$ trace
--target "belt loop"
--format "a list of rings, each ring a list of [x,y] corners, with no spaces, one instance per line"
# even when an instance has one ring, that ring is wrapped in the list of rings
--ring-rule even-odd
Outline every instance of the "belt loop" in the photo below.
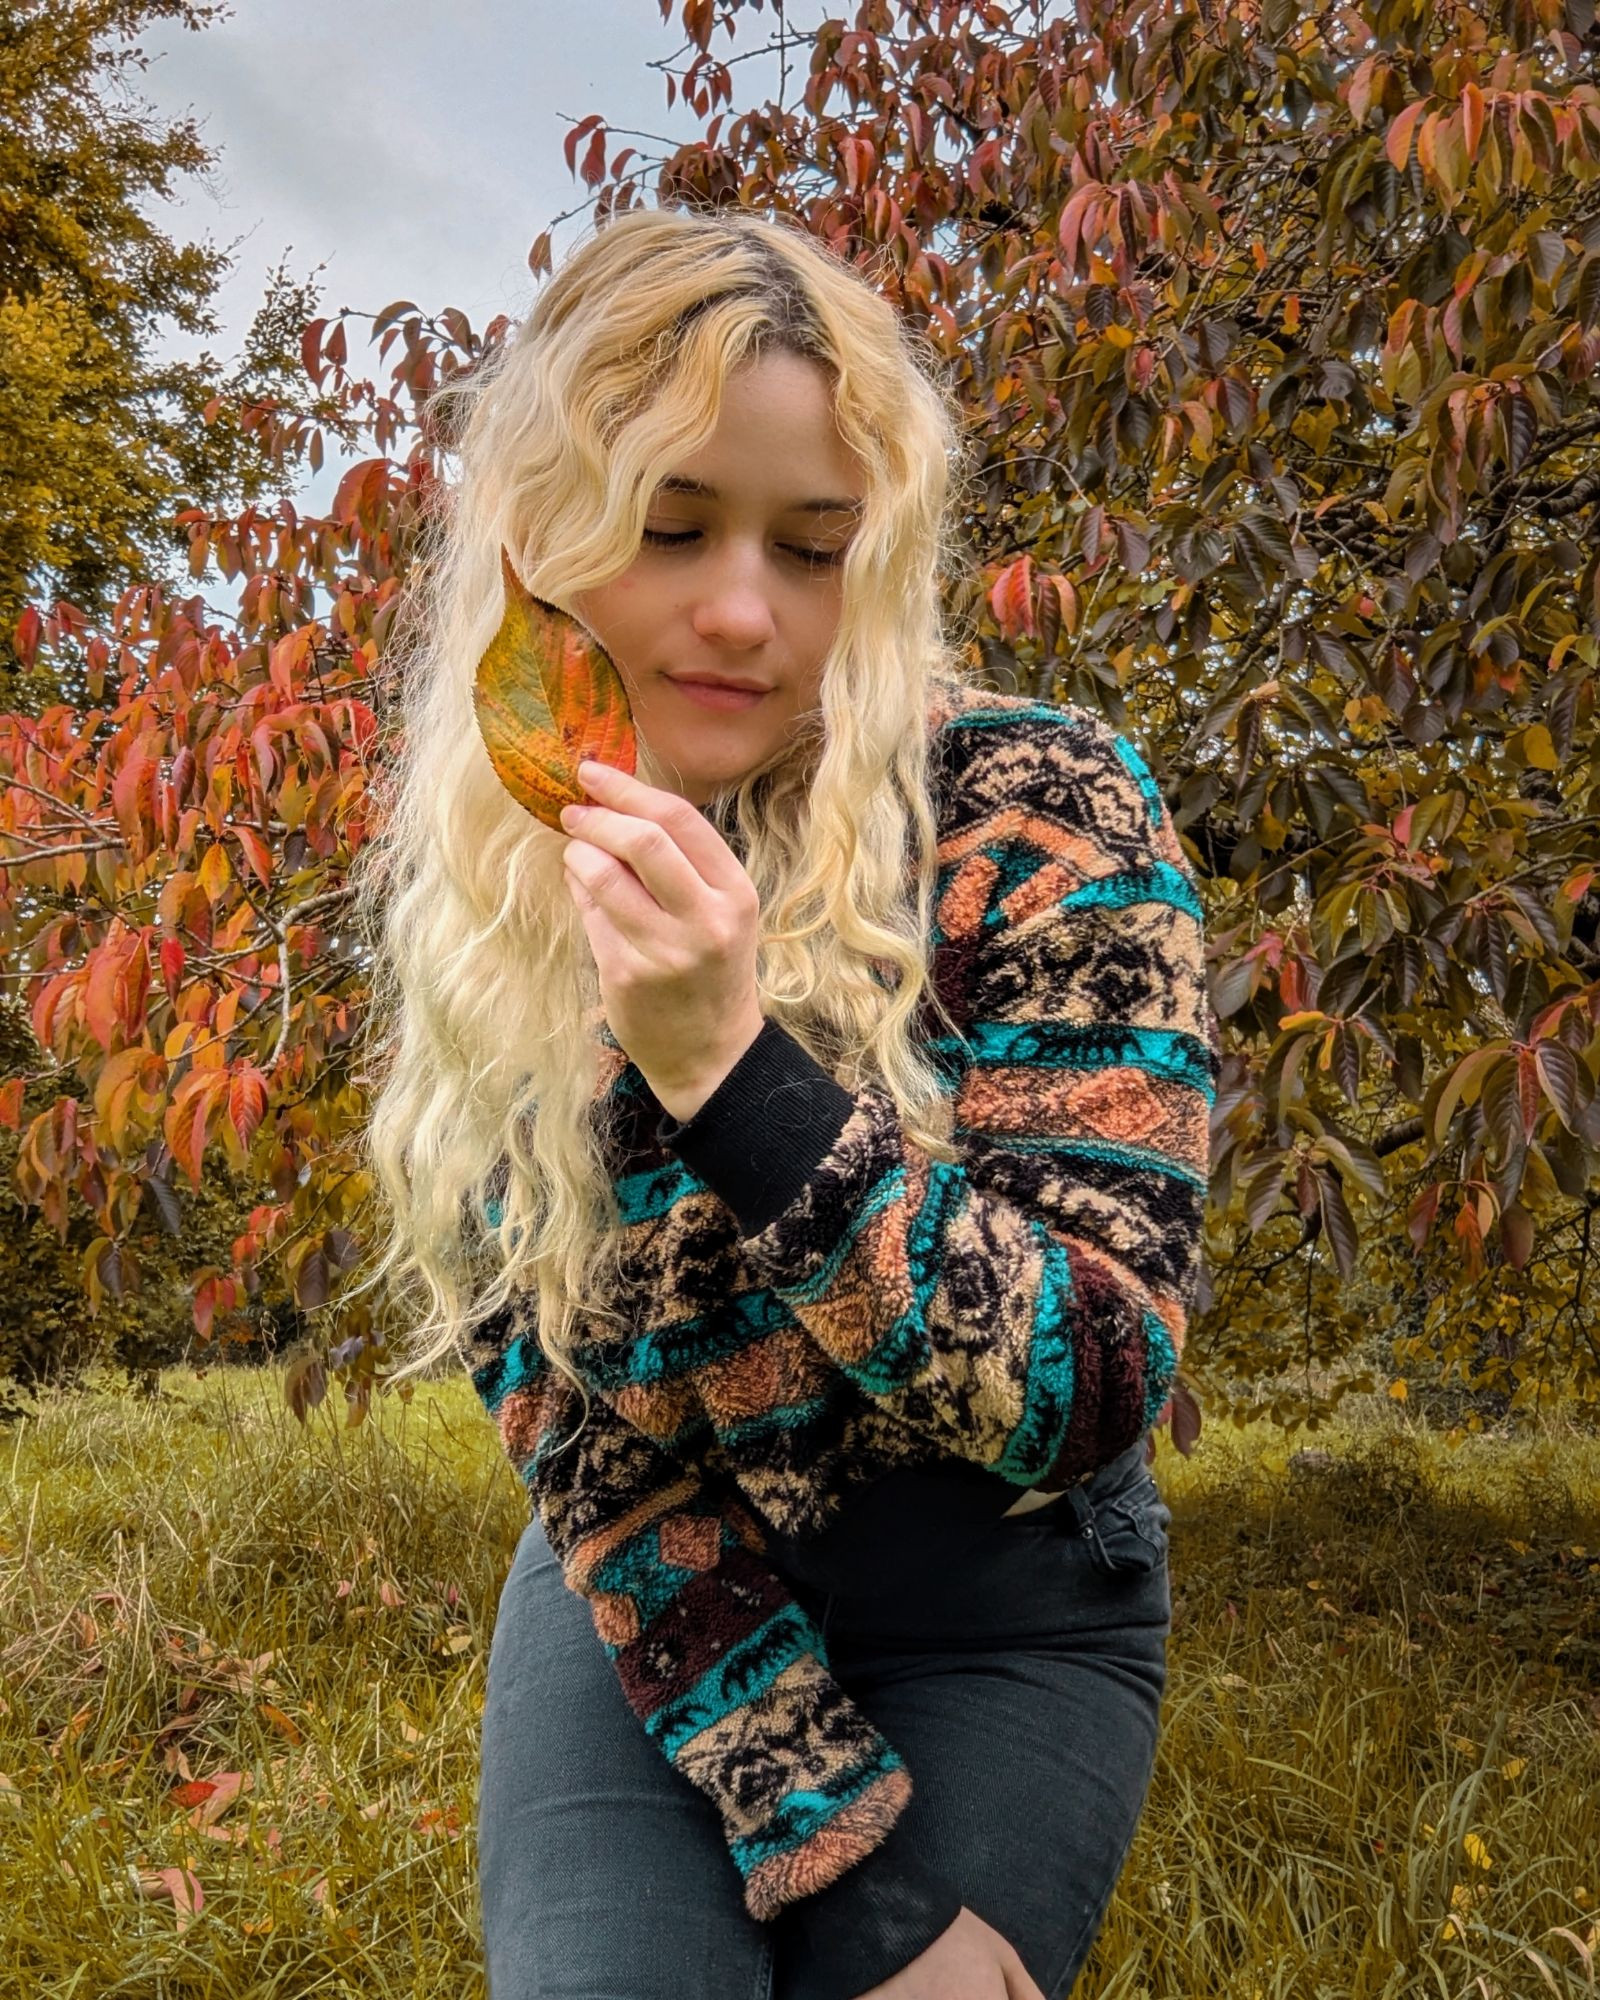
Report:
[[[1076,1533],[1091,1544],[1091,1556],[1097,1565],[1109,1573],[1114,1573],[1118,1566],[1106,1550],[1098,1530],[1095,1510],[1082,1484],[1066,1489],[1065,1497],[1072,1508],[1076,1523]]]

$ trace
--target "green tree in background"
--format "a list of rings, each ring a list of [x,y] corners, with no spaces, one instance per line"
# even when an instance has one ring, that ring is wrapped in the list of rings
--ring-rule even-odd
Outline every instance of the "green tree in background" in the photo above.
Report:
[[[146,60],[136,40],[151,24],[178,22],[198,31],[225,11],[211,0],[0,0],[0,706],[37,712],[52,697],[82,698],[82,655],[67,647],[53,656],[49,675],[17,673],[18,656],[38,627],[29,597],[102,612],[125,587],[182,572],[189,539],[174,518],[186,502],[235,503],[287,482],[258,434],[261,399],[291,393],[299,380],[298,336],[315,303],[315,287],[276,270],[236,362],[155,360],[154,349],[167,331],[202,337],[216,330],[209,303],[229,264],[223,251],[174,241],[161,227],[158,205],[215,161],[189,121],[173,124],[141,102],[133,85]],[[63,1237],[27,1212],[12,1183],[16,1142],[0,1131],[0,1278],[10,1299],[27,1301],[0,1337],[0,1375],[26,1379],[110,1352],[139,1372],[175,1358],[193,1333],[189,1276],[198,1261],[225,1255],[251,1204],[228,1174],[209,1182],[176,1238],[154,1240],[155,1204],[144,1204],[151,1285],[89,1317],[80,1268],[95,1224],[84,1210]],[[0,991],[0,1078],[38,1070],[39,1052],[22,1016]]]
[[[653,183],[675,198],[786,210],[868,267],[950,358],[985,460],[969,531],[992,567],[982,654],[998,682],[1099,708],[1146,746],[1205,885],[1216,1003],[1228,1048],[1216,1111],[1208,1274],[1187,1362],[1250,1414],[1259,1380],[1294,1365],[1363,1387],[1372,1335],[1527,1406],[1563,1383],[1600,1396],[1600,947],[1600,37],[1593,0],[1239,0],[1079,0],[1068,6],[870,0],[802,35],[749,0],[684,0],[690,60],[667,81],[706,122],[704,137],[661,157],[613,147],[599,114],[574,124],[567,153],[605,213]],[[762,40],[780,70],[777,100],[735,100]],[[1273,1408],[1318,1408],[1312,1389]]]
[[[172,518],[185,502],[235,503],[263,491],[271,464],[238,419],[253,390],[288,387],[295,333],[316,303],[309,290],[276,273],[242,360],[230,371],[207,355],[191,361],[152,358],[164,330],[202,337],[216,330],[209,303],[229,264],[222,250],[173,241],[150,211],[214,161],[191,120],[171,123],[140,100],[129,82],[146,62],[136,38],[149,24],[176,21],[197,31],[224,12],[218,0],[0,0],[0,634],[9,637],[28,598],[60,595],[82,608],[104,610],[118,589],[181,567],[184,541]],[[0,637],[0,699],[15,706],[26,690]],[[213,402],[227,420],[204,421]]]
[[[980,453],[967,519],[983,589],[951,607],[996,684],[1100,709],[1144,747],[1198,871],[1225,1056],[1213,1124],[1206,1278],[1170,1413],[1186,1449],[1198,1412],[1318,1421],[1351,1389],[1452,1377],[1519,1410],[1600,1402],[1600,175],[1600,41],[1591,0],[1083,1],[1065,10],[1001,0],[869,0],[801,35],[780,8],[681,0],[687,47],[665,80],[706,122],[703,138],[652,161],[590,114],[572,123],[565,152],[600,216],[648,196],[789,212],[871,274],[947,361]],[[506,329],[396,301],[370,324],[386,383],[362,377],[345,315],[309,324],[300,347],[314,405],[287,397],[262,434],[291,462],[312,459],[325,429],[371,442],[322,517],[211,505],[186,512],[191,571],[237,589],[237,619],[171,593],[128,591],[108,618],[35,617],[18,652],[38,674],[80,661],[88,704],[0,718],[0,937],[41,1061],[0,1085],[0,1123],[18,1131],[15,1187],[64,1241],[81,1207],[95,1220],[79,1268],[94,1307],[140,1283],[139,1225],[153,1212],[171,1232],[220,1161],[262,1195],[228,1254],[193,1271],[195,1329],[224,1327],[274,1275],[318,1326],[359,1416],[383,1335],[359,1280],[370,1200],[353,1143],[366,1109],[354,1053],[366,988],[344,873],[379,812],[390,684],[384,648],[426,500],[450,456],[424,402],[443,375],[476,366]],[[777,101],[734,108],[760,34],[780,81]]]

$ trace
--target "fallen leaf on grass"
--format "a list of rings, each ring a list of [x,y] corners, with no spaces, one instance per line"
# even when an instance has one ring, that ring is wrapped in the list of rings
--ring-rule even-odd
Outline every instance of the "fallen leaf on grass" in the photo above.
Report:
[[[302,1740],[302,1732],[289,1716],[273,1704],[261,1701],[258,1705],[258,1713],[292,1743],[298,1745]]]
[[[275,1872],[279,1879],[294,1883],[304,1884],[308,1895],[321,1906],[326,1907],[329,1889],[328,1879],[325,1870],[315,1864],[296,1864],[279,1868]]]
[[[170,1772],[176,1772],[186,1781],[192,1781],[193,1773],[184,1750],[181,1746],[175,1743],[167,1743],[161,1747],[161,1761],[164,1769]]]
[[[190,1822],[197,1830],[210,1829],[213,1823],[241,1794],[252,1787],[253,1779],[248,1772],[230,1771],[221,1773],[211,1780],[193,1780],[179,1786],[168,1796],[171,1801],[187,1811]]]
[[[59,1758],[68,1743],[75,1739],[84,1729],[94,1712],[94,1705],[85,1705],[74,1712],[67,1722],[49,1744],[49,1754],[54,1759]]]
[[[170,1899],[176,1911],[177,1930],[182,1933],[204,1907],[204,1894],[197,1876],[190,1870],[173,1867],[158,1869],[141,1869],[130,1866],[130,1875],[137,1893],[150,1900]]]
[[[422,1741],[425,1732],[416,1725],[410,1711],[404,1701],[397,1696],[390,1701],[391,1725],[402,1740],[409,1745]]]
[[[1486,1844],[1476,1832],[1469,1831],[1463,1835],[1463,1846],[1470,1864],[1487,1870],[1493,1868],[1494,1863]]]
[[[208,1677],[212,1684],[226,1687],[246,1696],[257,1694],[258,1688],[274,1688],[278,1683],[266,1672],[276,1658],[276,1649],[269,1650],[249,1661],[231,1656],[217,1663]]]

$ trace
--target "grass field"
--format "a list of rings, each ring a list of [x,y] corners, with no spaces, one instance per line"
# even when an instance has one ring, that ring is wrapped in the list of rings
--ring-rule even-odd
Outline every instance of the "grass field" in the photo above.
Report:
[[[282,1406],[276,1372],[168,1372],[154,1403],[97,1384],[0,1433],[0,1997],[165,2000],[483,1998],[473,1867],[477,1737],[494,1609],[527,1507],[465,1376],[384,1401],[353,1431],[321,1409],[304,1432]],[[1525,1443],[1468,1435],[1454,1449],[1377,1403],[1346,1425],[1290,1440],[1273,1429],[1209,1427],[1189,1460],[1161,1433],[1156,1471],[1171,1510],[1175,1617],[1161,1752],[1134,1850],[1074,2000],[1549,1996],[1596,1995],[1600,1904],[1600,1440],[1555,1427]],[[1290,1465],[1305,1446],[1333,1454],[1328,1465]]]

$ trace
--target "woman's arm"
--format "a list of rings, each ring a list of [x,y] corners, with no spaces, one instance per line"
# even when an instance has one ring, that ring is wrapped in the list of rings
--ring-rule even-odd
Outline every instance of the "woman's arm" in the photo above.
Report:
[[[473,1381],[532,1497],[568,1587],[588,1601],[601,1642],[644,1729],[670,1763],[716,1805],[751,1915],[766,1922],[784,1911],[841,1994],[867,1990],[913,1961],[959,1917],[960,1893],[924,1863],[900,1822],[913,1787],[904,1760],[832,1679],[820,1633],[763,1555],[764,1537],[756,1519],[663,1439],[651,1438],[596,1393],[576,1444],[557,1449],[578,1424],[580,1401],[525,1329],[474,1366]]]
[[[883,1087],[848,1093],[773,1021],[688,1123],[662,1119],[658,1134],[739,1219],[742,1256],[843,1372],[902,1421],[1020,1486],[1065,1484],[1117,1457],[1154,1422],[1175,1376],[1196,1281],[1218,1055],[1205,981],[1202,907],[1168,812],[1137,750],[1095,717],[1030,708],[994,725],[962,776],[952,829],[945,837],[939,944],[961,964],[970,1059],[954,1108],[959,1164],[937,1163],[906,1137]]]

